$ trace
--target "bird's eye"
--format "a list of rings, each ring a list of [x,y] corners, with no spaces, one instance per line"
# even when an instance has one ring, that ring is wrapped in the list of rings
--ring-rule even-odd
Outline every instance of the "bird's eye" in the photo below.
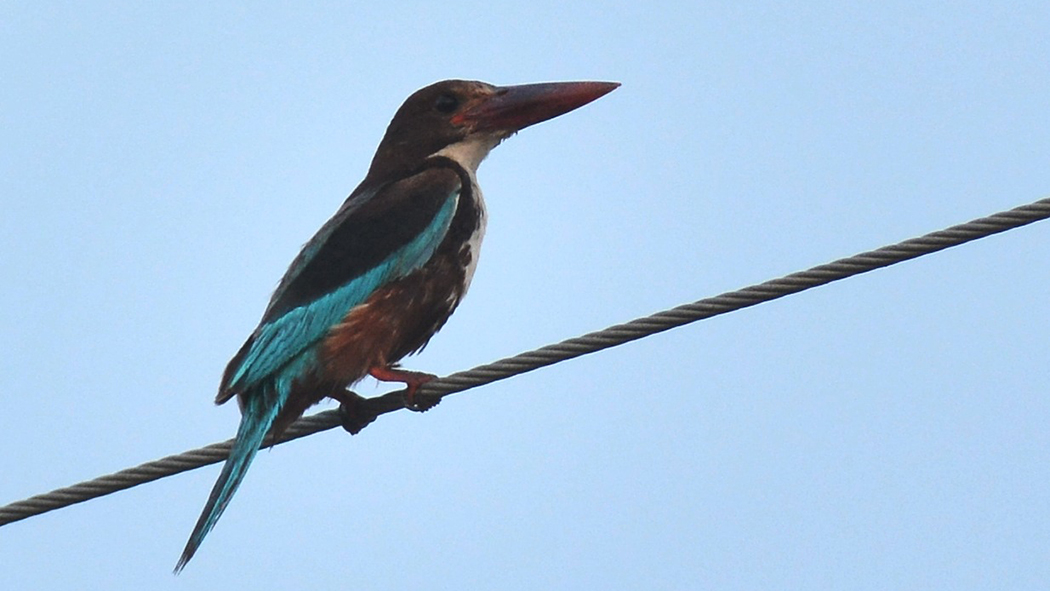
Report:
[[[454,112],[459,107],[459,99],[454,95],[447,93],[445,93],[438,96],[434,105],[437,110],[446,114]]]

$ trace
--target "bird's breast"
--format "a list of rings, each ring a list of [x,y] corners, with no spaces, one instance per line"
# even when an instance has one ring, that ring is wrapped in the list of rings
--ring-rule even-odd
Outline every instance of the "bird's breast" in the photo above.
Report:
[[[471,194],[472,192],[475,222],[466,240],[461,247],[461,256],[466,262],[464,270],[462,293],[465,294],[472,280],[479,258],[481,245],[485,233],[487,221],[487,212],[482,192],[479,186],[472,180]]]

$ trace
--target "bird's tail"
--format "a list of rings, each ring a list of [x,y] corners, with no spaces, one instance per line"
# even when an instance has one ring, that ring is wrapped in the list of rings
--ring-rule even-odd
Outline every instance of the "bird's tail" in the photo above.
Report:
[[[245,396],[241,422],[229,456],[226,462],[178,562],[174,570],[177,575],[186,565],[193,556],[207,534],[211,531],[241,483],[250,465],[281,408],[280,397],[272,395],[271,388],[264,386],[263,391],[253,396]]]

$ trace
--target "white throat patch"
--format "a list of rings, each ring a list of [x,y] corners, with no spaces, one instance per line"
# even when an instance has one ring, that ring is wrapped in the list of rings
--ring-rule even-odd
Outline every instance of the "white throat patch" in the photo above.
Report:
[[[436,152],[432,156],[443,156],[451,159],[470,172],[472,176],[476,174],[479,165],[492,149],[498,145],[503,139],[500,134],[488,134],[484,135],[474,135],[456,143],[447,146]]]

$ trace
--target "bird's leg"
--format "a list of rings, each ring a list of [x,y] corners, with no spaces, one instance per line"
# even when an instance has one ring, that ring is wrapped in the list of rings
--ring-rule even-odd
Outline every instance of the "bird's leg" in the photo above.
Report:
[[[423,412],[437,405],[440,401],[440,397],[422,396],[417,396],[416,391],[420,386],[436,378],[436,375],[422,372],[406,370],[392,366],[379,366],[371,368],[368,374],[380,381],[389,382],[403,382],[406,386],[404,394],[406,408],[413,410]]]

